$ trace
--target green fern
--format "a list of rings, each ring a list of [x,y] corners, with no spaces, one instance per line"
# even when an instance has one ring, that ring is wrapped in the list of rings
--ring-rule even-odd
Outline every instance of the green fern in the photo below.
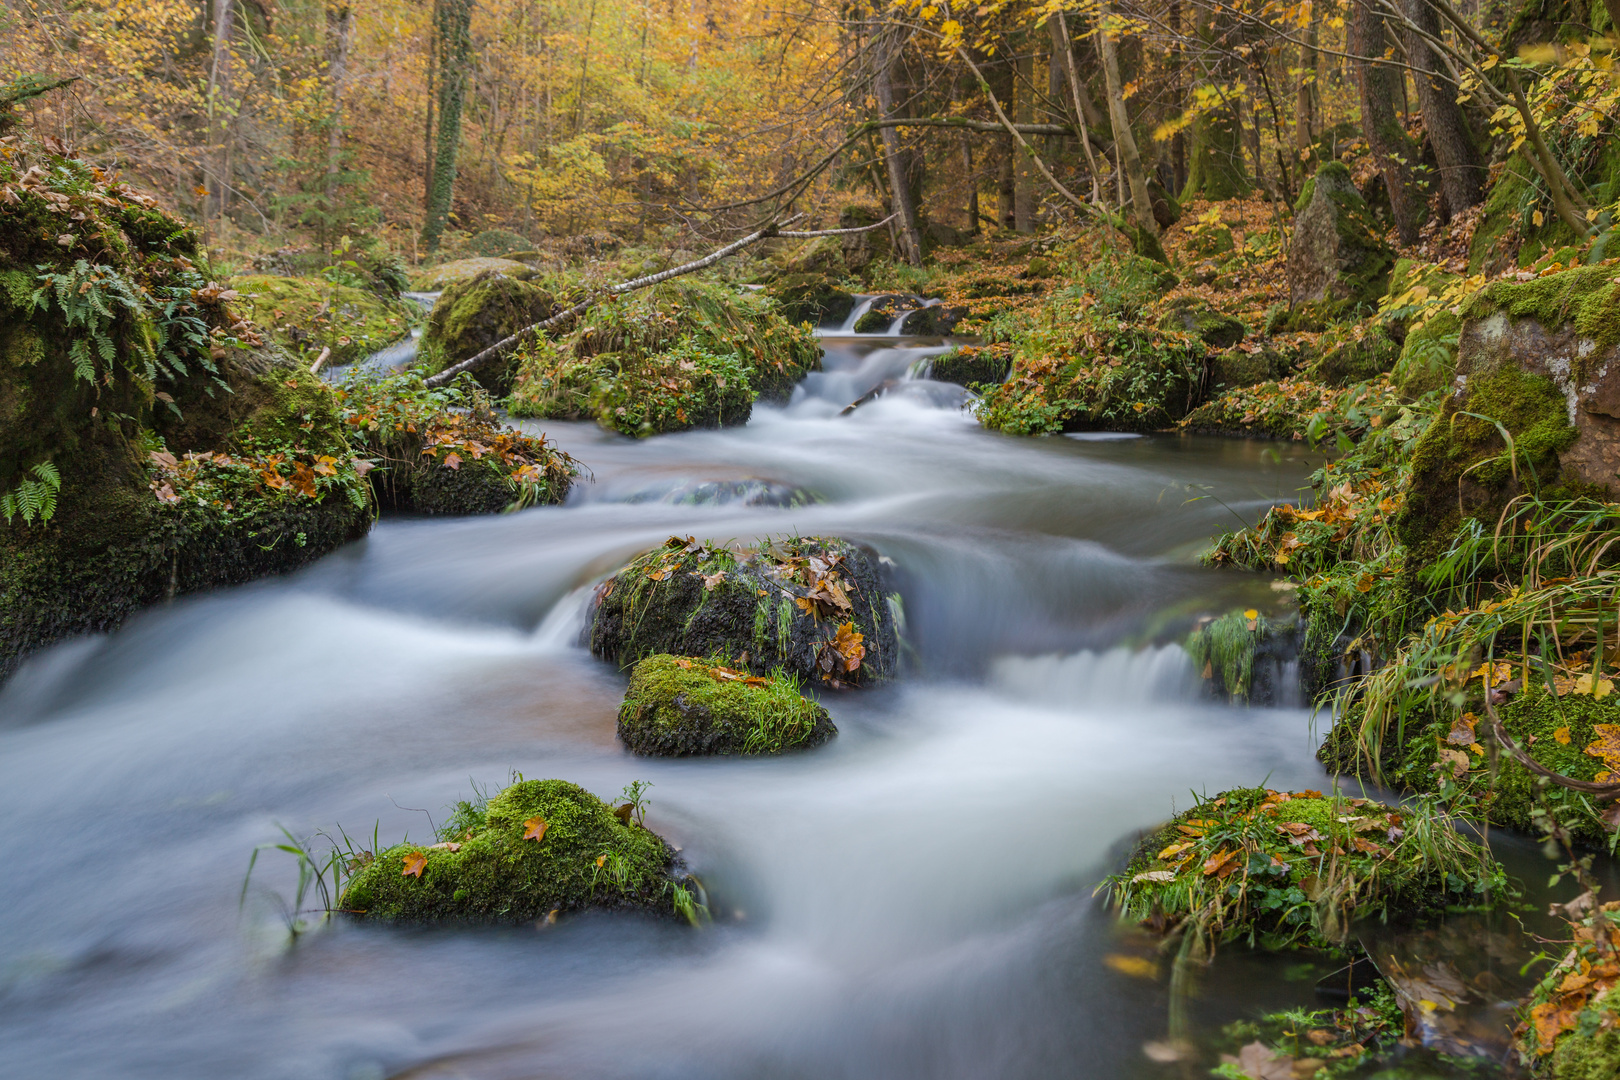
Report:
[[[35,309],[49,308],[53,298],[62,312],[68,329],[83,332],[70,344],[69,355],[77,377],[93,384],[98,380],[97,354],[109,370],[118,358],[118,349],[110,331],[121,308],[138,317],[144,311],[146,301],[135,286],[114,269],[78,259],[69,273],[42,272],[37,279],[42,282],[30,301]],[[153,356],[130,357],[129,362],[138,360],[142,376],[150,380],[156,373]]]
[[[15,516],[21,516],[25,525],[31,525],[36,518],[43,524],[51,519],[56,509],[57,495],[61,485],[60,474],[52,462],[44,461],[32,466],[33,479],[23,479],[16,488],[0,496],[0,514],[9,526]]]

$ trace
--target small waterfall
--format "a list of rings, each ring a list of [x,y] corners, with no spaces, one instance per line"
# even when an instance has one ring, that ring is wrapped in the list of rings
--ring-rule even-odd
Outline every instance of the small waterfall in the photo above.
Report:
[[[1191,701],[1199,695],[1200,682],[1185,651],[1176,643],[1136,650],[1120,647],[1100,651],[1084,650],[1073,654],[999,658],[991,664],[990,679],[997,689],[1036,702],[1068,708],[1093,709],[1098,707]]]

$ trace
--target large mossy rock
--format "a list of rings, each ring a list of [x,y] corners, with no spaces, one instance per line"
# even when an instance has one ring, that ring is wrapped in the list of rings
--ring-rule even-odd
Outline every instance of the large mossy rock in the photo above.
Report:
[[[875,262],[891,258],[893,254],[893,244],[888,230],[880,228],[860,233],[846,234],[838,237],[845,266],[852,272],[859,273]],[[865,228],[883,220],[887,215],[872,206],[848,205],[840,213],[838,228],[843,229]]]
[[[964,387],[999,384],[1006,379],[1011,366],[1011,351],[1004,346],[962,346],[933,358],[928,364],[925,377],[934,381],[953,383]]]
[[[617,735],[633,753],[652,756],[735,755],[773,754],[819,746],[838,733],[825,708],[801,695],[798,680],[777,672],[769,677],[755,676],[704,659],[657,654],[638,661],[633,669],[630,684],[618,716]]]
[[[899,602],[884,590],[877,556],[865,548],[838,538],[774,539],[740,551],[673,537],[665,547],[641,556],[598,587],[590,619],[590,649],[598,656],[626,667],[654,654],[715,657],[760,676],[779,669],[795,677],[832,685],[868,685],[891,678],[897,673]]]
[[[408,923],[523,923],[589,908],[626,909],[662,914],[676,912],[676,864],[673,850],[658,836],[582,788],[561,780],[523,780],[503,790],[482,807],[464,804],[442,830],[439,844],[401,844],[380,853],[348,884],[338,906],[352,916]]]
[[[1383,327],[1376,325],[1327,350],[1307,367],[1306,372],[1310,379],[1324,385],[1342,387],[1365,382],[1391,370],[1400,355],[1400,345],[1392,339]]]
[[[97,169],[23,136],[0,163],[0,186],[16,197],[0,200],[0,511],[0,570],[0,678],[32,651],[71,635],[112,630],[137,609],[181,594],[300,567],[370,527],[369,497],[330,391],[246,321],[231,291],[207,279],[196,233]]]
[[[565,337],[532,342],[519,350],[517,375],[508,405],[513,414],[558,419],[593,419],[605,427],[638,437],[690,429],[741,425],[748,421],[754,400],[784,404],[805,375],[820,368],[820,350],[809,330],[778,315],[770,298],[694,278],[681,278],[644,289],[590,311]]]
[[[1376,223],[1357,190],[1347,169],[1339,162],[1324,164],[1313,179],[1306,183],[1297,202],[1294,230],[1289,250],[1288,271],[1291,309],[1309,305],[1317,309],[1348,313],[1373,304],[1385,291],[1395,256],[1376,228]]]
[[[335,367],[353,363],[406,336],[421,319],[421,309],[413,303],[387,299],[372,291],[336,284],[317,278],[300,278],[263,275],[233,277],[228,284],[242,296],[242,305],[253,322],[294,355],[312,361],[325,349],[331,350],[325,364]]]
[[[767,287],[766,292],[776,303],[780,314],[790,322],[817,325],[824,323],[841,323],[854,308],[856,301],[854,295],[840,287],[836,280],[826,275],[811,273],[798,273],[779,277]]]
[[[1200,298],[1189,296],[1178,298],[1170,303],[1168,310],[1160,318],[1157,325],[1162,330],[1176,330],[1192,334],[1214,349],[1228,349],[1240,343],[1245,337],[1246,329],[1241,321],[1219,311]]]
[[[520,280],[527,280],[541,273],[536,267],[521,261],[503,258],[476,257],[447,262],[421,272],[412,280],[412,289],[421,292],[439,292],[458,282],[470,280],[482,274],[494,272]]]
[[[552,291],[536,281],[509,275],[499,270],[486,270],[472,277],[457,280],[445,286],[428,317],[418,350],[419,365],[426,374],[435,374],[486,349],[523,328],[548,318],[558,304]],[[473,374],[479,383],[495,395],[505,395],[511,388],[516,360],[508,355],[484,364]]]

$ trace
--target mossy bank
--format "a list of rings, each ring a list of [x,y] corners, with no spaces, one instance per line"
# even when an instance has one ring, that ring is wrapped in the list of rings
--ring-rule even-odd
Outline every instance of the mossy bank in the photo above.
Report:
[[[777,670],[768,676],[753,676],[711,660],[658,654],[642,659],[633,668],[630,685],[618,715],[617,732],[622,742],[636,754],[657,756],[773,754],[815,748],[838,733],[825,707],[800,695],[800,681]]]

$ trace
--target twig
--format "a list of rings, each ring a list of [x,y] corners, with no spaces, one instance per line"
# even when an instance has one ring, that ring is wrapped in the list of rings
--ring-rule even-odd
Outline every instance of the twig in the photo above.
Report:
[[[322,351],[310,368],[310,374],[315,375],[328,358],[332,350],[327,345]]]
[[[712,266],[722,259],[762,240],[775,236],[806,238],[867,232],[886,225],[895,215],[871,225],[856,228],[795,232],[783,232],[777,224],[772,223],[697,260],[650,275],[613,285],[542,321],[523,328],[476,354],[426,379],[425,384],[430,387],[438,387],[502,354],[528,335],[541,333],[580,315],[608,296],[621,295]],[[798,214],[783,223],[791,223],[804,215]]]

